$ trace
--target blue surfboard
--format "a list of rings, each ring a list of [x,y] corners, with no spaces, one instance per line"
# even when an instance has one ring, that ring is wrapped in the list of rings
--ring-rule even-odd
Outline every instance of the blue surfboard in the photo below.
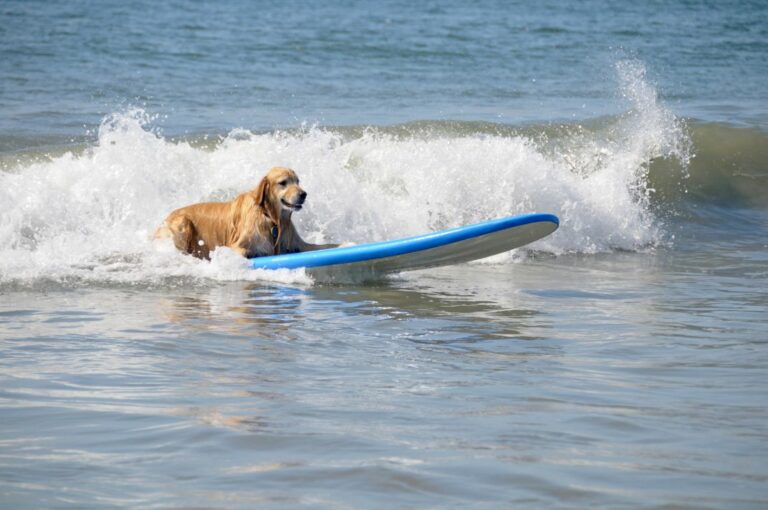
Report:
[[[503,218],[407,238],[307,252],[260,257],[249,259],[249,267],[257,269],[284,269],[307,268],[312,276],[336,276],[355,273],[359,276],[370,277],[405,271],[451,265],[488,257],[531,243],[555,231],[560,224],[557,215],[534,213]]]

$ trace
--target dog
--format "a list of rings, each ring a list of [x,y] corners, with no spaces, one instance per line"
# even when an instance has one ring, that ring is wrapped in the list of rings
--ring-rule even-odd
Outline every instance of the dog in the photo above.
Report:
[[[255,189],[241,194],[228,202],[214,202],[194,204],[177,209],[170,213],[155,233],[155,239],[172,239],[177,249],[202,259],[210,259],[210,253],[218,247],[225,246],[248,258],[325,249],[340,246],[335,244],[318,245],[305,242],[298,234],[291,219],[293,213],[301,210],[308,194],[299,186],[299,178],[292,169],[281,167],[274,167],[264,176]]]

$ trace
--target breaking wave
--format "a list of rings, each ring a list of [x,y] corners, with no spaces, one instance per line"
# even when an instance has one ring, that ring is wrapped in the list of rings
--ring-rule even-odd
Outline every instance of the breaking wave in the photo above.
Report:
[[[326,128],[306,126],[296,130],[256,133],[236,128],[224,136],[169,140],[152,129],[152,117],[141,109],[121,112],[104,119],[92,144],[55,153],[41,151],[4,158],[0,175],[0,285],[24,285],[43,280],[74,282],[162,283],[170,279],[256,279],[312,283],[302,271],[277,273],[248,270],[241,259],[221,249],[211,262],[199,261],[153,243],[150,235],[170,210],[189,203],[228,199],[254,186],[270,166],[294,167],[309,195],[307,208],[293,217],[301,233],[310,242],[352,241],[357,243],[401,237],[526,212],[551,212],[561,217],[561,227],[555,234],[514,253],[492,259],[501,264],[532,250],[554,254],[644,250],[665,243],[664,214],[655,203],[657,183],[668,196],[683,188],[694,164],[689,128],[662,105],[639,62],[621,62],[617,67],[621,94],[629,105],[625,114],[578,125],[510,126],[480,123],[438,121],[383,127]]]

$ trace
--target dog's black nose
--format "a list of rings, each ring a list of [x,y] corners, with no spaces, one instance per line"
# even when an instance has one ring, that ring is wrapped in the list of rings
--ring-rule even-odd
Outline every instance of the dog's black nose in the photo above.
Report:
[[[299,195],[299,197],[302,202],[306,199],[307,193],[305,191],[301,191]]]

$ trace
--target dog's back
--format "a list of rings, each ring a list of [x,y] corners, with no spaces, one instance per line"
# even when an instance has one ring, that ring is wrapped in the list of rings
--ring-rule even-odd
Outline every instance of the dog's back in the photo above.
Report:
[[[232,202],[210,202],[190,205],[177,209],[170,213],[163,223],[155,232],[155,239],[172,239],[177,249],[201,258],[209,258],[210,251],[219,246],[225,246],[229,244],[233,225],[232,212]]]

